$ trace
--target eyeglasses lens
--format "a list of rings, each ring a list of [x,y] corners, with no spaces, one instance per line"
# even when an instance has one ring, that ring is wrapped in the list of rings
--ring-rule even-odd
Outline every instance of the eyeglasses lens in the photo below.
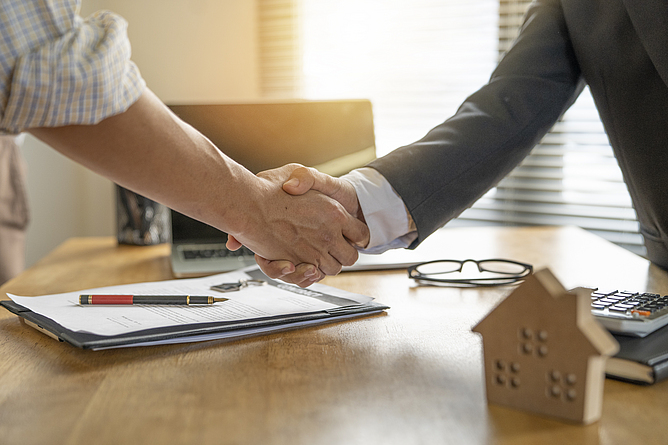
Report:
[[[518,275],[524,272],[526,269],[525,265],[517,264],[505,261],[488,260],[484,260],[479,262],[480,268],[484,271],[501,274],[510,275]]]
[[[449,273],[458,272],[462,267],[461,262],[457,261],[439,261],[428,263],[420,264],[417,268],[418,272],[423,275],[437,275]]]

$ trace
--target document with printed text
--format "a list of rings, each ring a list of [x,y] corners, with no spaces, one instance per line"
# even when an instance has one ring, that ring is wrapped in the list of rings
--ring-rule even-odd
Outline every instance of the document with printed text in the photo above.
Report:
[[[217,330],[225,331],[229,337],[231,331],[224,326],[243,326],[243,329],[257,328],[259,332],[267,332],[281,327],[281,320],[285,319],[291,322],[302,321],[312,324],[324,317],[333,318],[380,311],[388,307],[372,303],[373,298],[317,284],[305,289],[272,280],[266,277],[255,265],[243,270],[201,278],[150,282],[99,288],[34,297],[27,297],[8,294],[11,300],[23,310],[52,321],[66,331],[76,334],[112,337],[127,337],[136,332],[182,332],[186,335],[202,334],[202,328],[209,328],[204,339],[216,338]],[[79,296],[84,294],[93,295],[107,294],[122,295],[202,295],[228,298],[227,300],[204,305],[95,305],[79,304]],[[263,285],[249,285],[233,292],[221,292],[210,289],[216,285],[239,282],[241,280],[259,280]],[[6,308],[29,320],[25,312],[19,312],[3,304]],[[160,335],[153,335],[149,342],[160,339]],[[147,344],[136,339],[131,343]],[[170,335],[170,342],[174,342],[175,335]],[[210,332],[210,324],[217,328]],[[190,332],[189,327],[200,328]]]

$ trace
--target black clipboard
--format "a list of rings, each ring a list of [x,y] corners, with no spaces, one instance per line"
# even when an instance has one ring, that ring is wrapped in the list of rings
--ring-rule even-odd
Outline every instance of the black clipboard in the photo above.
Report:
[[[28,325],[53,338],[81,349],[100,349],[118,347],[126,347],[136,345],[147,345],[151,343],[174,339],[183,339],[186,343],[188,337],[196,340],[197,336],[201,336],[209,334],[221,334],[221,339],[235,340],[249,337],[305,327],[305,322],[311,325],[317,325],[381,313],[390,307],[376,302],[324,311],[230,322],[218,322],[191,324],[149,329],[111,336],[105,336],[69,330],[53,320],[32,311],[9,300],[3,300],[0,304],[11,312],[19,316]],[[264,332],[248,332],[258,328],[271,328]]]

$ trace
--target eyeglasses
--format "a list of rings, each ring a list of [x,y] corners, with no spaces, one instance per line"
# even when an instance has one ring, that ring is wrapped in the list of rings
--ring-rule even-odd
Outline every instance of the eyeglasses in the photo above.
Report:
[[[515,261],[503,259],[495,259],[475,260],[471,259],[461,260],[451,260],[447,259],[427,262],[414,265],[408,268],[408,276],[419,282],[430,282],[463,286],[495,286],[515,283],[521,281],[527,276],[531,274],[533,269],[532,265]],[[470,268],[463,269],[466,263],[473,263],[477,266],[477,270]]]

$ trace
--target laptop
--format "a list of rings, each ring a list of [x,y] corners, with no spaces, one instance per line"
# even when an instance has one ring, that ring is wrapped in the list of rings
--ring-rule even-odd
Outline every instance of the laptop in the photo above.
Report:
[[[254,173],[295,162],[312,167],[333,176],[340,176],[373,160],[376,156],[372,108],[369,100],[334,100],[330,101],[282,101],[243,103],[197,104],[173,104],[169,106],[172,111],[207,137],[222,151]],[[228,236],[223,232],[172,210],[171,215],[171,267],[175,277],[194,277],[229,271],[254,264],[253,254],[246,247],[234,253],[224,247]]]

